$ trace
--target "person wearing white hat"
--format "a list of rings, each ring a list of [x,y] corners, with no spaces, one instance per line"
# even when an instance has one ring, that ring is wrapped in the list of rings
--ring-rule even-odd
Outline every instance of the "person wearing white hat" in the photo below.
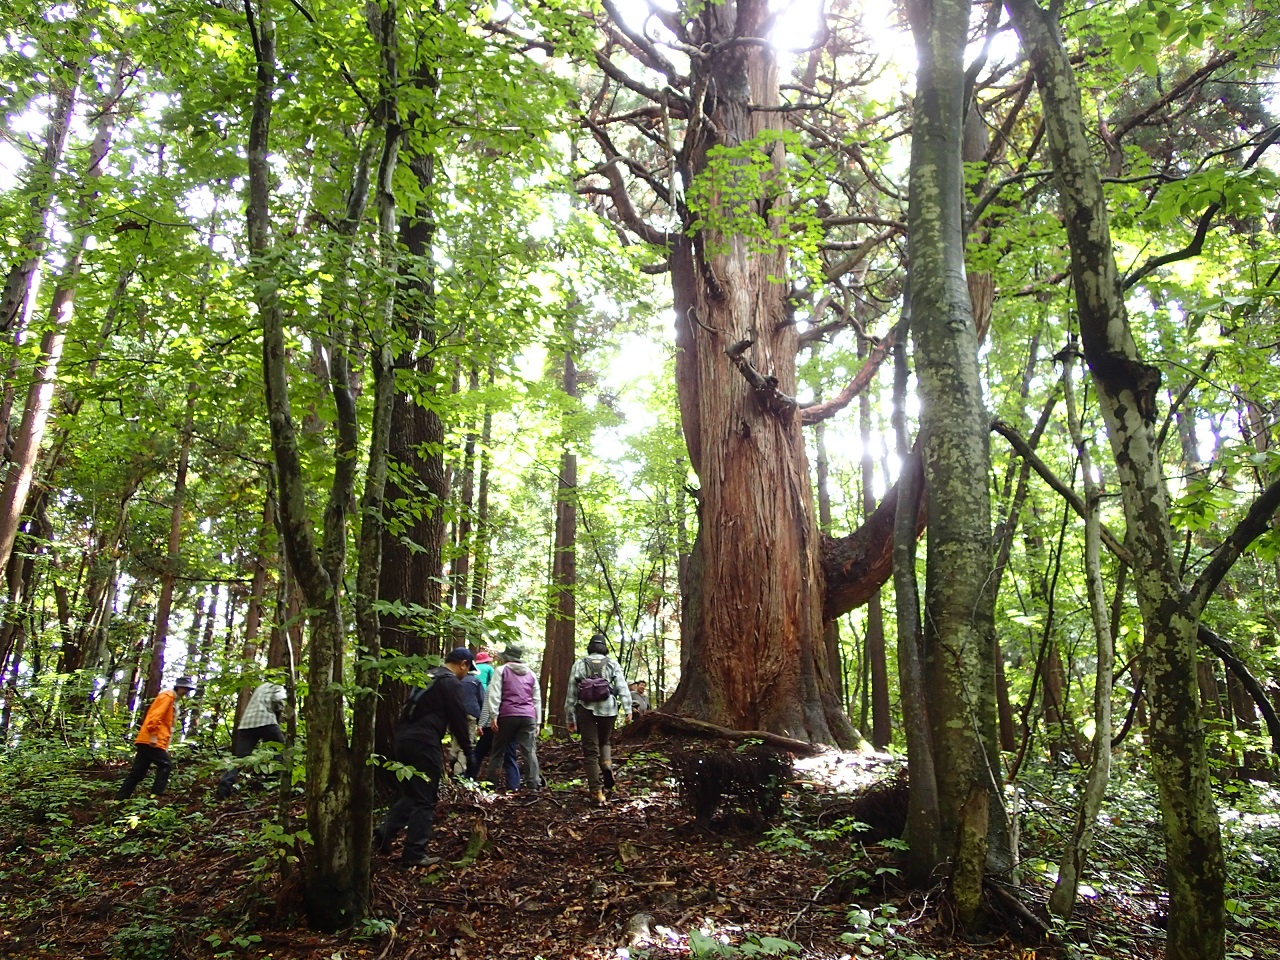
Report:
[[[172,766],[168,750],[175,721],[175,703],[180,693],[184,696],[190,695],[197,687],[190,676],[182,676],[175,681],[173,688],[160,691],[148,710],[135,740],[135,757],[130,771],[119,787],[115,799],[121,801],[130,797],[137,786],[145,777],[151,766],[157,767],[152,789],[153,795],[159,796],[166,790]]]

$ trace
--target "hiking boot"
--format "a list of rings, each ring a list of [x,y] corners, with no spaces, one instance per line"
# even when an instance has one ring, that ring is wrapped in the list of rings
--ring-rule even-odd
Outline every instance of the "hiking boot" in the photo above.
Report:
[[[603,806],[607,803],[607,799],[603,790],[597,789],[592,793],[592,799],[596,806]]]
[[[615,785],[615,778],[611,766],[602,766],[601,773],[603,784],[604,791],[612,792]]]
[[[423,856],[416,859],[408,859],[400,861],[400,866],[407,869],[420,867],[425,868],[437,865],[441,862],[441,858],[436,856]]]

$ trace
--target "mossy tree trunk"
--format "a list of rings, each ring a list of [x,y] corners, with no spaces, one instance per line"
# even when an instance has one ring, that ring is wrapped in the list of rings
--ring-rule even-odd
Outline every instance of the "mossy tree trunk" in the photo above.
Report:
[[[964,55],[969,23],[970,0],[922,0],[908,5],[918,62],[910,171],[909,311],[921,405],[920,438],[929,523],[922,644],[924,684],[933,750],[939,813],[937,857],[948,866],[961,923],[973,926],[981,916],[982,886],[988,855],[988,824],[999,799],[993,774],[998,759],[987,747],[995,742],[993,599],[989,591],[993,564],[988,483],[989,468],[988,425],[977,360],[978,339],[964,265],[962,137],[965,112]]]
[[[268,420],[277,479],[279,528],[288,563],[307,607],[310,635],[307,663],[308,693],[303,710],[308,730],[306,749],[306,812],[312,842],[305,859],[305,901],[310,924],[320,930],[346,927],[364,915],[369,896],[372,817],[372,772],[367,762],[373,743],[374,696],[367,692],[354,696],[351,740],[346,729],[345,658],[348,631],[343,597],[349,521],[361,451],[351,357],[358,349],[367,356],[373,376],[373,412],[363,494],[360,500],[355,617],[361,656],[354,679],[358,690],[372,691],[379,648],[378,620],[374,611],[381,560],[382,515],[394,380],[389,342],[394,290],[385,290],[381,322],[370,325],[370,342],[355,342],[355,315],[348,297],[350,255],[368,202],[372,148],[382,149],[377,171],[379,238],[385,276],[394,275],[394,197],[391,189],[401,134],[396,97],[397,71],[396,6],[389,0],[370,14],[383,52],[382,92],[377,118],[383,141],[370,140],[355,164],[345,210],[334,226],[333,282],[320,301],[325,303],[330,359],[326,376],[334,411],[332,475],[318,538],[289,397],[289,369],[278,263],[289,252],[271,236],[271,175],[268,153],[276,76],[275,25],[267,0],[245,8],[257,62],[249,135],[247,226],[254,296],[263,328],[263,370]]]
[[[1167,953],[1170,960],[1216,960],[1225,956],[1225,869],[1199,706],[1196,673],[1198,616],[1207,593],[1202,589],[1189,597],[1178,575],[1154,420],[1160,372],[1140,359],[1129,321],[1109,230],[1109,218],[1100,178],[1083,120],[1079,89],[1054,15],[1030,0],[1006,0],[1005,4],[1031,64],[1043,106],[1047,141],[1070,247],[1072,276],[1085,357],[1095,384],[1115,460],[1127,524],[1127,543],[1134,561],[1134,584],[1145,626],[1145,677],[1150,706],[1150,747],[1163,816],[1170,901]]]

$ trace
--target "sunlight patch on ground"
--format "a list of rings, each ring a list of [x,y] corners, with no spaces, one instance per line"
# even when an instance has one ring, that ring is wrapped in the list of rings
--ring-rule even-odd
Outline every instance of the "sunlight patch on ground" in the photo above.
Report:
[[[818,789],[841,793],[855,793],[863,791],[872,784],[892,775],[900,765],[898,760],[889,754],[870,751],[844,751],[830,750],[813,757],[797,759],[793,765],[797,780],[812,784]]]

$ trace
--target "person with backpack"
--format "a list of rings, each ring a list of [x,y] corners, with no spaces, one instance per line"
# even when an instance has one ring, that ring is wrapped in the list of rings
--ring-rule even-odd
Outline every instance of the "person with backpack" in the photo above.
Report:
[[[469,723],[463,702],[461,680],[472,668],[472,653],[465,647],[459,647],[448,654],[443,665],[429,670],[425,686],[412,688],[400,715],[393,741],[395,760],[417,771],[414,775],[400,782],[401,794],[374,832],[374,849],[386,854],[402,829],[409,828],[400,861],[404,867],[431,866],[440,860],[425,854],[432,833],[443,767],[442,740],[447,730],[469,757],[471,750]]]
[[[135,740],[135,757],[130,771],[121,784],[115,796],[116,801],[128,799],[152,766],[157,767],[151,791],[157,797],[165,792],[173,765],[168,752],[175,721],[175,703],[179,696],[186,696],[195,691],[196,685],[192,677],[182,676],[175,681],[173,688],[161,691],[150,705]]]
[[[516,644],[509,644],[501,656],[503,662],[495,671],[489,683],[487,704],[490,726],[495,735],[486,766],[486,780],[496,783],[496,767],[506,755],[508,745],[516,743],[525,756],[525,781],[531,790],[539,790],[542,783],[536,748],[537,733],[541,726],[541,699],[537,676],[524,662],[524,649]],[[508,786],[514,788],[508,778]]]
[[[627,722],[631,721],[632,704],[626,678],[619,664],[608,655],[607,641],[601,633],[595,633],[587,645],[587,655],[575,662],[566,688],[565,711],[569,733],[580,732],[589,793],[596,805],[606,803],[605,791],[612,791],[614,784],[610,740],[617,717],[622,714]]]

